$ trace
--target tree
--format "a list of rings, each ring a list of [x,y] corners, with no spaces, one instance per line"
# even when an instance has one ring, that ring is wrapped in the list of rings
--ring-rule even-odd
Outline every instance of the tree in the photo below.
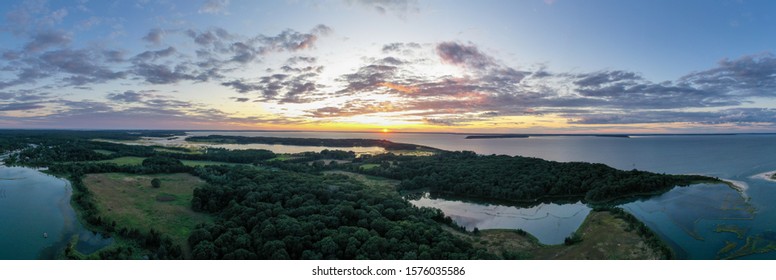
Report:
[[[155,178],[151,180],[151,184],[153,188],[160,188],[161,186],[161,180],[157,178]]]

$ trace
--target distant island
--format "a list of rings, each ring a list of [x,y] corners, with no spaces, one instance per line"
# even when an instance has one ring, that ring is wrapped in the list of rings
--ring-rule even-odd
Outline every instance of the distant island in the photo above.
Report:
[[[467,139],[488,139],[507,138],[527,138],[530,136],[526,135],[519,135],[514,134],[510,135],[470,135],[464,138]]]
[[[240,136],[210,135],[206,136],[194,136],[184,139],[189,142],[224,144],[258,144],[281,145],[306,146],[341,147],[381,147],[389,151],[404,150],[412,150],[443,151],[436,148],[413,144],[392,142],[387,140],[369,139],[335,139],[313,138],[295,138],[254,136],[256,137]]]
[[[577,136],[600,137],[626,138],[630,138],[630,135],[619,134],[485,134],[481,135],[469,135],[464,138],[467,139],[489,139],[512,138],[519,138],[540,137],[568,136],[579,137]]]

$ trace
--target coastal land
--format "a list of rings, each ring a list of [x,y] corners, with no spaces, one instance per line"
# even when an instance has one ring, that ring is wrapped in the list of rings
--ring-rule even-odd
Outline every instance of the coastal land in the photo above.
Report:
[[[638,259],[671,258],[670,250],[640,222],[617,208],[595,210],[564,245],[544,245],[522,230],[465,230],[437,209],[413,207],[400,193],[421,189],[479,199],[499,199],[525,203],[550,200],[580,199],[588,203],[601,204],[625,198],[644,197],[664,192],[676,186],[719,181],[715,178],[696,175],[667,175],[635,170],[623,171],[602,164],[554,162],[516,156],[484,156],[468,152],[450,152],[419,145],[364,139],[317,139],[241,137],[213,135],[192,140],[213,143],[272,143],[286,145],[320,145],[346,148],[352,145],[372,145],[385,148],[389,153],[357,156],[354,152],[330,150],[292,154],[277,154],[267,150],[188,149],[183,147],[129,145],[93,140],[100,139],[131,141],[144,137],[178,137],[180,133],[121,131],[99,132],[26,131],[20,134],[0,133],[1,152],[15,151],[5,159],[6,164],[48,168],[47,172],[70,180],[74,191],[72,201],[80,220],[90,229],[116,239],[114,244],[88,255],[78,253],[73,243],[64,250],[60,257],[74,259],[500,259],[585,259],[608,258]],[[434,151],[425,156],[393,154],[393,149]],[[613,238],[601,232],[618,232]]]

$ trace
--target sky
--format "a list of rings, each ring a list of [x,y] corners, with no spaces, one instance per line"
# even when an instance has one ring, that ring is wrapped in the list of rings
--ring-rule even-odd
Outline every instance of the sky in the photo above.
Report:
[[[0,9],[0,128],[298,130],[496,133],[707,133],[776,132],[776,15],[776,1],[712,0],[693,1],[545,0],[495,1],[332,0],[328,1],[148,0],[4,1]]]

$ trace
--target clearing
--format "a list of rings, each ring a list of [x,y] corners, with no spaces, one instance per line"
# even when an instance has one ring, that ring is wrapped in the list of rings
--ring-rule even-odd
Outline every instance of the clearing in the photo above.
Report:
[[[450,229],[450,231],[463,238],[467,238],[475,242],[475,246],[484,247],[490,252],[499,255],[506,249],[518,254],[518,258],[545,260],[570,260],[575,259],[620,260],[627,259],[644,260],[659,259],[660,255],[648,246],[635,230],[627,231],[628,223],[606,211],[591,211],[576,233],[582,234],[582,241],[572,245],[545,245],[538,243],[537,239],[530,235],[521,234],[516,230],[501,229],[495,230],[481,230],[479,235],[466,234]]]
[[[83,181],[86,186],[93,194],[99,213],[107,220],[116,222],[117,227],[133,228],[145,232],[153,228],[171,237],[175,243],[181,245],[185,255],[189,256],[189,251],[187,239],[191,230],[199,223],[209,222],[213,219],[207,214],[194,212],[190,207],[194,189],[207,184],[200,179],[186,173],[168,174],[139,175],[120,173],[105,173],[103,174],[88,174]],[[161,180],[161,188],[151,188],[151,181],[154,177]]]

